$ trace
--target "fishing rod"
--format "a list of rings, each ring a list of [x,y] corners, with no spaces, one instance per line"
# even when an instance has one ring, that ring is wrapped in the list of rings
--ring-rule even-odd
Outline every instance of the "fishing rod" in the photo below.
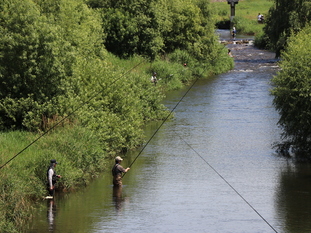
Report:
[[[130,169],[133,164],[134,164],[137,159],[141,154],[150,142],[160,129],[167,120],[171,115],[180,103],[192,88],[196,83],[201,75],[198,76],[198,77],[187,90],[181,98],[174,107],[169,113],[165,119],[164,119],[160,125],[149,139],[138,154],[133,161],[129,166]],[[202,70],[201,74],[202,74],[206,71],[207,67],[207,66]],[[123,173],[122,177],[124,177],[126,174],[127,173]],[[185,66],[188,64],[184,63],[184,67]],[[171,77],[172,75],[172,74],[168,76]]]
[[[151,136],[147,142],[143,147],[135,158],[129,166],[130,169],[133,164],[134,164],[137,159],[141,154],[147,146],[157,133],[163,125],[171,115],[180,103],[192,88],[195,85],[199,78],[197,78],[188,89],[181,98],[176,104],[173,109],[169,112],[165,119],[164,119],[160,125],[155,131],[152,136]],[[127,173],[123,173],[122,177],[124,177],[126,174]]]
[[[102,92],[104,88],[100,83],[100,85],[102,88],[89,97],[86,101],[82,102],[79,106],[70,113],[68,115],[57,122],[51,127],[29,144],[16,154],[2,165],[0,166],[0,170],[14,159],[21,154],[27,149],[34,144],[43,137],[49,132],[57,126],[59,125],[71,116],[77,111],[82,108],[85,104],[87,104],[101,92]],[[109,87],[113,85],[114,84],[131,71],[146,61],[143,60],[125,72],[118,78],[117,78],[111,82],[108,86]]]
[[[275,232],[278,233],[278,231],[260,214],[243,196],[225,179],[210,163],[206,160],[188,143],[179,135],[178,135],[184,143],[194,151],[211,169],[240,197],[257,215]],[[176,104],[172,110],[171,110],[167,116],[149,139],[129,166],[130,169],[132,165],[133,165],[138,158],[150,142],[158,132],[163,125],[175,110],[177,107],[192,88],[196,83],[198,81],[198,77],[181,98]],[[128,173],[123,173],[122,178],[127,174]]]

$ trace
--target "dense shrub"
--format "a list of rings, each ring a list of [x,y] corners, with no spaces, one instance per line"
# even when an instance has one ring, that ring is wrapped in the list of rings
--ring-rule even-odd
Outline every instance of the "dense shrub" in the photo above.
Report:
[[[311,51],[311,44],[310,40],[311,32],[311,27],[309,26],[295,36],[292,36],[289,40],[287,49],[282,54],[281,71],[272,80],[275,86],[271,93],[274,95],[274,103],[277,109],[280,113],[279,125],[284,129],[284,140],[283,147],[287,150],[291,144],[296,152],[306,152],[308,153],[303,155],[310,157],[311,148],[310,144],[311,136],[311,124],[310,120],[311,114],[311,98],[310,94],[311,86],[311,71],[310,67],[311,59],[310,55]]]
[[[269,12],[264,29],[265,34],[269,39],[269,44],[274,51],[276,51],[276,56],[278,57],[287,44],[287,40],[292,34],[296,34],[310,22],[311,18],[311,5],[309,0],[274,0],[274,5],[270,8]]]

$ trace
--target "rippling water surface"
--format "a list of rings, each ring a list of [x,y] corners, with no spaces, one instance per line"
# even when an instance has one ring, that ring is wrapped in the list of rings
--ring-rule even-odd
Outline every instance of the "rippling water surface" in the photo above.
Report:
[[[230,233],[311,232],[310,171],[309,164],[295,164],[275,154],[271,145],[279,139],[280,132],[277,126],[278,115],[272,106],[272,98],[269,94],[271,77],[278,69],[274,59],[274,54],[244,45],[230,45],[235,59],[235,69],[231,71],[208,80],[199,80],[178,106],[175,111],[175,118],[165,123],[139,157],[123,180],[124,186],[122,190],[113,190],[110,172],[105,173],[88,187],[79,192],[67,195],[57,196],[55,202],[49,202],[37,212],[30,232],[71,232],[75,233],[82,232],[96,233],[105,232],[189,232]],[[165,104],[172,110],[187,89],[169,94]],[[124,166],[130,165],[140,151],[135,151],[122,162]],[[159,125],[153,124],[146,129],[147,138],[153,134]]]

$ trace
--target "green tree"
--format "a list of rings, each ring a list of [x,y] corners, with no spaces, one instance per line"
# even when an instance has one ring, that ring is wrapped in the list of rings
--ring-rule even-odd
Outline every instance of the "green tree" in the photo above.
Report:
[[[203,63],[214,63],[208,65],[214,65],[216,59],[222,49],[218,42],[214,32],[215,24],[212,7],[209,1],[197,0],[176,0],[172,1],[164,0],[128,0],[112,1],[89,0],[88,3],[91,7],[98,8],[102,12],[103,24],[103,29],[105,33],[105,45],[107,50],[121,57],[130,57],[136,54],[145,56],[153,60],[157,57],[171,53],[177,50],[185,50],[193,57]]]
[[[1,35],[0,42],[0,81],[1,85],[0,96],[0,109],[1,115],[0,128],[6,128],[15,127],[19,128],[24,127],[23,122],[26,117],[28,111],[36,111],[41,104],[46,105],[54,96],[63,93],[59,87],[61,80],[67,72],[64,66],[67,60],[58,53],[65,49],[57,35],[57,27],[47,23],[47,19],[40,14],[40,10],[36,4],[29,0],[21,1],[16,0],[10,1],[5,0],[0,2],[0,31]]]
[[[159,29],[159,25],[161,24],[156,16],[156,12],[158,12],[157,5],[157,0],[136,0],[106,1],[107,2],[91,0],[87,3],[92,7],[100,9],[102,13],[103,24],[105,35],[105,41],[104,43],[107,50],[120,57],[127,58],[137,54],[147,56],[154,59],[163,46],[163,41]]]
[[[64,76],[65,70],[62,64],[65,61],[57,54],[57,50],[61,51],[60,44],[57,37],[57,27],[48,24],[45,17],[40,15],[40,10],[31,0],[20,1],[16,0],[10,1],[5,0],[1,2],[0,23],[0,31],[1,35],[0,42],[0,80],[1,84],[0,99],[7,97],[16,98],[27,98],[30,94],[35,101],[44,101],[58,93],[58,86],[62,77]],[[54,54],[57,56],[52,56]]]
[[[81,56],[85,59],[93,59],[102,55],[102,31],[99,17],[81,1],[65,0],[53,1],[49,0],[45,1],[37,0],[35,4],[32,0],[14,0],[10,1],[6,0],[0,2],[0,31],[2,35],[0,39],[0,81],[1,85],[0,96],[0,109],[1,115],[0,128],[26,128],[33,130],[41,128],[43,119],[48,119],[58,115],[66,114],[66,108],[58,101],[58,97],[64,95],[68,90],[68,85],[72,86],[72,91],[79,95],[77,86],[74,80],[74,68],[79,65],[76,61],[77,57]]]
[[[285,130],[283,135],[285,143],[283,145],[288,150],[289,145],[293,145],[296,150],[300,152],[311,152],[311,146],[310,142],[311,138],[311,76],[311,69],[310,67],[311,59],[310,55],[311,51],[311,44],[310,40],[311,32],[311,27],[308,26],[296,35],[298,36],[291,36],[287,48],[282,54],[281,71],[272,80],[275,85],[272,91],[274,98],[274,104],[276,108],[280,113],[279,125]]]
[[[268,42],[276,52],[276,55],[279,56],[281,51],[286,47],[287,40],[291,35],[296,33],[302,29],[311,19],[311,0],[274,0],[275,4],[269,11],[269,12],[264,29],[265,37],[268,38]]]
[[[72,123],[79,124],[92,130],[98,137],[107,152],[131,149],[142,141],[142,126],[146,121],[154,119],[161,119],[165,113],[163,106],[160,102],[163,96],[158,89],[152,88],[149,82],[142,77],[137,77],[130,74],[126,77],[122,73],[122,69],[112,65],[108,58],[108,54],[103,47],[103,34],[100,15],[95,10],[91,9],[81,0],[40,0],[30,1],[12,0],[10,5],[8,0],[0,5],[2,10],[0,14],[1,20],[0,29],[3,35],[0,39],[1,52],[0,61],[0,80],[3,85],[0,95],[0,129],[17,128],[24,128],[34,131],[39,129],[46,130],[69,115],[63,123]]]

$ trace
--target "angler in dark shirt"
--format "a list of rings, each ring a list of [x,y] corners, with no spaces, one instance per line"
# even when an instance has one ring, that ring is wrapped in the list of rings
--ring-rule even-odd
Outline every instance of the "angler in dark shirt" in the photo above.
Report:
[[[47,188],[49,192],[49,196],[46,198],[53,198],[54,194],[55,186],[56,183],[58,178],[61,178],[61,176],[56,174],[55,168],[57,163],[55,159],[53,159],[50,161],[50,165],[47,171]]]
[[[120,164],[123,159],[119,156],[118,155],[115,159],[115,164],[113,168],[112,167],[113,182],[114,186],[122,186],[122,174],[127,172],[130,168],[129,167],[125,169],[120,165]]]

